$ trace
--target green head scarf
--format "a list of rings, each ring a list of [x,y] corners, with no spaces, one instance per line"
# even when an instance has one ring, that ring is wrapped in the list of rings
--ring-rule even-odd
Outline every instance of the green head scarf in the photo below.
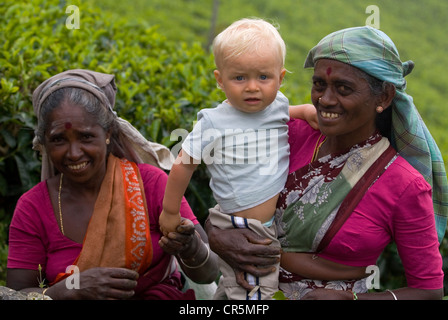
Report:
[[[340,30],[330,34],[322,39],[309,53],[304,64],[305,68],[314,67],[318,59],[333,59],[351,65],[380,80],[392,83],[396,88],[396,94],[392,103],[392,121],[391,144],[411,165],[421,173],[433,189],[433,200],[439,243],[443,239],[447,223],[448,211],[448,186],[446,173],[441,153],[413,103],[413,99],[405,92],[406,84],[404,77],[412,71],[414,65],[413,61],[401,62],[398,51],[391,39],[383,32],[368,26],[362,26]]]

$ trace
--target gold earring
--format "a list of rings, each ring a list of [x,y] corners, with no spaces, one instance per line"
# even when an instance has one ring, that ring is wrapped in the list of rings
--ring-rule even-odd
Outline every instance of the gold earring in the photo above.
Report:
[[[376,109],[377,114],[378,113],[382,113],[384,110],[382,106],[378,106]]]
[[[106,140],[106,145],[109,145],[110,144],[110,140],[108,137]]]

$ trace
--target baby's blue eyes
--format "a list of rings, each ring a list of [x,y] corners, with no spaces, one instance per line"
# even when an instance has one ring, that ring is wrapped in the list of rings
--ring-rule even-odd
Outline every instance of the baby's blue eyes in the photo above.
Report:
[[[245,79],[244,76],[236,76],[235,79],[239,81],[243,81]],[[260,78],[262,80],[266,80],[269,78],[265,75],[261,75]]]

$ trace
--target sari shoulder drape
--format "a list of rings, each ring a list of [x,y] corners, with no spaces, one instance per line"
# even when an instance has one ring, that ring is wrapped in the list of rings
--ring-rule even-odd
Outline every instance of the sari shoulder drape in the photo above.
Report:
[[[287,252],[316,252],[322,250],[322,246],[328,244],[335,232],[333,228],[335,219],[340,222],[341,208],[354,208],[366,190],[395,158],[396,152],[391,148],[388,139],[376,134],[367,140],[340,154],[329,155],[318,159],[290,174],[284,189],[280,194],[277,206],[276,219],[278,223],[279,237],[283,250]],[[359,194],[360,187],[365,186],[364,190]],[[369,174],[370,182],[365,179]],[[386,159],[383,155],[388,150]],[[329,235],[325,236],[330,229]],[[354,188],[354,192],[350,193]]]
[[[150,234],[150,225],[143,184],[137,164],[124,159],[120,159],[110,154],[108,160],[106,174],[102,183],[87,230],[82,249],[79,255],[73,263],[82,271],[95,267],[122,267],[134,270],[142,274],[149,268],[152,258],[152,246]],[[54,282],[58,282],[70,274],[62,273],[57,276]]]

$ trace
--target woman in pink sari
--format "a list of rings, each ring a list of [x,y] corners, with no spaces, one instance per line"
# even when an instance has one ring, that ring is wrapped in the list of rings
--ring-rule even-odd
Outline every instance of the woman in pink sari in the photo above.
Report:
[[[180,212],[184,220],[177,230],[163,238],[158,225],[167,177],[163,169],[169,169],[172,159],[168,149],[158,144],[149,142],[126,121],[118,117],[113,110],[116,91],[114,76],[86,70],[69,70],[53,77],[41,84],[33,94],[33,104],[38,121],[34,147],[42,152],[42,181],[19,199],[10,228],[7,286],[27,292],[38,292],[55,299],[195,299],[194,291],[183,289],[178,263],[193,282],[209,283],[213,281],[218,273],[216,256],[208,247],[206,235],[184,198]],[[72,270],[76,270],[79,282],[74,284]]]
[[[412,61],[401,63],[395,44],[382,32],[367,26],[337,31],[323,38],[309,53],[305,65],[314,69],[311,99],[316,109],[320,130],[314,130],[305,121],[295,120],[289,122],[290,164],[288,180],[277,204],[276,221],[282,249],[280,265],[280,289],[288,299],[440,299],[443,295],[443,275],[439,243],[444,235],[448,217],[447,177],[440,152],[418,113],[411,96],[407,95],[404,77],[412,71]],[[244,272],[259,276],[271,271],[278,252],[267,246],[268,240],[257,237],[248,229],[219,230],[207,223],[207,229],[212,249],[234,269],[241,285],[251,288],[244,279]],[[387,288],[380,292],[368,292],[373,281],[368,276],[384,248],[391,242],[395,242],[405,271],[407,286],[402,288]]]

